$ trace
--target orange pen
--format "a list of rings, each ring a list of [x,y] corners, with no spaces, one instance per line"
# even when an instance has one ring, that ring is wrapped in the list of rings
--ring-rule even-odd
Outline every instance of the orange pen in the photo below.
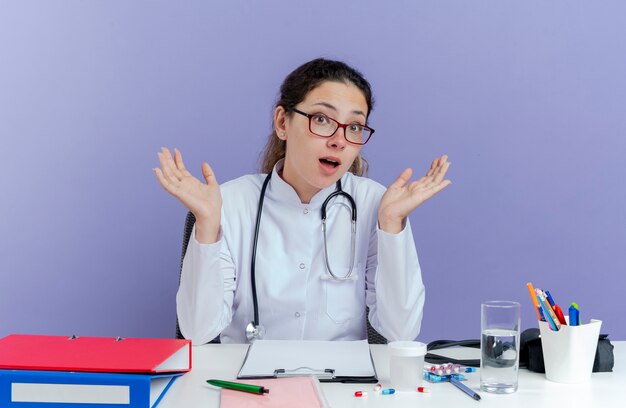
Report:
[[[528,282],[527,285],[528,290],[532,301],[539,321],[543,320],[539,311],[539,304],[536,295],[535,290],[531,282]]]

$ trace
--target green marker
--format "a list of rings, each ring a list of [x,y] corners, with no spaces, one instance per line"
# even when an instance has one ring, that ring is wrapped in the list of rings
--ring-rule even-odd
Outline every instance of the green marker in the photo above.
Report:
[[[233,382],[218,380],[206,380],[211,385],[223,388],[239,391],[257,394],[262,394],[269,393],[269,390],[262,386],[253,385]]]

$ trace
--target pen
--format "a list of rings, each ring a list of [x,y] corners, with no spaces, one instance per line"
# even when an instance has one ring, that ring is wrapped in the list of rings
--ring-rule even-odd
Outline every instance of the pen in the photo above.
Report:
[[[540,315],[540,320],[542,321],[546,321],[545,317],[544,316],[543,310],[541,306],[538,306],[538,310]]]
[[[536,289],[538,302],[540,303],[542,311],[543,311],[542,315],[544,316],[545,320],[550,326],[552,330],[556,330],[556,327],[547,310],[545,304],[542,300],[540,293],[541,293],[539,289]]]
[[[471,397],[475,400],[478,401],[481,399],[480,395],[465,385],[461,382],[454,378],[450,378],[450,382],[462,391]]]
[[[565,321],[564,315],[560,307],[555,301],[551,294],[547,289],[545,293],[547,299],[555,314],[557,318],[561,324],[566,324],[566,319]]]
[[[533,286],[531,282],[527,282],[527,287],[529,292],[536,312],[539,320],[543,321],[544,319],[540,311],[540,307],[536,297],[535,291]]]
[[[569,311],[569,325],[572,326],[576,326],[580,325],[580,319],[578,305],[574,302],[570,304]]]
[[[562,310],[558,304],[557,303],[554,307],[554,311],[559,321],[562,325],[566,325],[566,321]]]
[[[544,292],[547,299],[551,307],[554,308],[556,304],[556,303],[553,298],[549,291],[550,290],[547,290]]]
[[[552,330],[557,331],[559,330],[561,325],[556,315],[550,306],[548,302],[544,293],[540,289],[536,289],[537,293],[538,299],[544,310],[544,314]]]
[[[269,393],[269,390],[262,386],[252,385],[248,384],[225,381],[219,380],[206,380],[211,385],[216,386],[222,388],[230,389],[249,393],[260,394]]]

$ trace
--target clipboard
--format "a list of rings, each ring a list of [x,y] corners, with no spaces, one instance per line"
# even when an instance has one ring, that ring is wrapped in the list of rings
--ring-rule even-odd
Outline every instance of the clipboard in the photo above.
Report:
[[[314,376],[321,382],[362,383],[378,383],[377,375],[367,340],[349,341],[269,340],[257,340],[249,346],[243,363],[236,378],[241,379],[279,378],[301,376]]]

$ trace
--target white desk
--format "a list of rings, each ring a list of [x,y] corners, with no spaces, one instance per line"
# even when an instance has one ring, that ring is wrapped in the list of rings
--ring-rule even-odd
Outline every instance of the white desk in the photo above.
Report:
[[[588,407],[612,406],[617,402],[621,404],[626,400],[626,341],[615,342],[615,364],[613,373],[593,373],[590,382],[584,384],[572,385],[559,384],[548,381],[543,374],[533,373],[524,369],[520,370],[518,392],[508,395],[496,395],[479,391],[479,373],[468,374],[468,379],[465,383],[471,388],[478,391],[482,398],[478,403],[449,383],[423,383],[432,390],[430,394],[410,393],[398,393],[394,395],[376,395],[371,392],[373,384],[348,384],[326,383],[322,384],[322,389],[331,407],[345,408],[386,407],[469,407],[519,407],[548,406],[561,407],[565,406]],[[158,408],[201,408],[219,407],[219,391],[208,385],[205,380],[212,378],[230,380],[235,379],[244,357],[247,345],[211,345],[193,347],[193,370],[176,381],[160,403]],[[389,384],[389,374],[387,348],[383,345],[372,345],[371,349],[379,379],[384,386]],[[369,395],[367,398],[357,398],[352,395],[358,390],[367,390]]]

